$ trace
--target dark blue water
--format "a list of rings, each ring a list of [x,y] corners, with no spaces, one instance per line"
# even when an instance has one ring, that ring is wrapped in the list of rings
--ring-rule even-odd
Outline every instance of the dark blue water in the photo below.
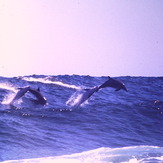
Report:
[[[48,159],[68,159],[73,158],[73,161],[81,162],[85,158],[87,162],[128,162],[133,160],[138,162],[143,161],[145,162],[150,160],[156,162],[163,161],[163,77],[120,77],[114,78],[124,82],[129,92],[121,90],[117,92],[112,88],[105,88],[93,94],[90,99],[78,108],[69,107],[66,103],[79,89],[92,87],[104,83],[108,77],[102,77],[80,76],[76,75],[70,76],[66,75],[62,76],[39,76],[33,75],[33,76],[9,78],[0,77],[0,161],[14,160],[21,161],[25,159],[30,159],[30,162],[34,162],[35,158],[38,158],[40,162],[44,159],[48,161]],[[15,103],[12,107],[8,104],[16,93],[18,87],[23,87],[28,86],[36,89],[40,87],[42,93],[48,101],[48,105],[44,106],[37,104],[34,96],[28,93]],[[93,154],[97,157],[92,157]]]

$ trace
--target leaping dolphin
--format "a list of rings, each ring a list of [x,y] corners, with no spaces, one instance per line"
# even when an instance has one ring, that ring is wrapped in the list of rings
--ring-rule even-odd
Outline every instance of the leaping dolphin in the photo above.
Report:
[[[45,105],[47,102],[46,98],[42,95],[39,88],[37,89],[29,88],[29,92],[33,94],[37,99],[40,104]]]
[[[84,93],[82,94],[80,98],[77,102],[73,104],[73,107],[78,107],[88,99],[96,92],[98,92],[98,90],[103,88],[110,87],[116,88],[115,92],[116,91],[119,91],[121,89],[125,90],[126,92],[127,90],[124,84],[124,83],[121,82],[121,81],[114,79],[110,77],[109,78],[109,79],[101,85],[100,86],[96,86],[92,88],[86,89],[84,89]]]
[[[22,88],[18,88],[19,90],[13,99],[10,103],[11,104],[12,104],[17,100],[21,98],[25,93],[29,91],[30,87],[29,86]]]
[[[116,89],[115,91],[119,91],[121,89],[125,90],[126,92],[127,90],[124,84],[124,83],[121,82],[121,81],[114,79],[110,77],[108,77],[109,79],[104,83],[100,86],[99,85],[99,89],[107,87],[117,88]]]

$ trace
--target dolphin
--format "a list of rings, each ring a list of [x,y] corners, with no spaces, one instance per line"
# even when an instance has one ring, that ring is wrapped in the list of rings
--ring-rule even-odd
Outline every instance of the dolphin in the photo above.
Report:
[[[21,98],[25,93],[29,91],[30,87],[31,86],[29,86],[22,88],[18,88],[19,90],[13,99],[10,103],[11,104],[12,104],[17,100]]]
[[[121,82],[121,81],[114,79],[110,77],[109,78],[109,79],[101,85],[97,86],[95,86],[92,88],[84,89],[84,93],[83,93],[78,101],[72,106],[77,107],[78,107],[84,102],[88,99],[96,92],[98,92],[98,90],[106,87],[112,87],[117,89],[114,91],[119,91],[121,89],[125,90],[126,92],[127,90],[124,84],[124,83]]]
[[[47,102],[46,98],[41,94],[40,89],[40,88],[37,89],[29,88],[29,92],[33,94],[37,99],[40,104],[45,105]]]
[[[128,91],[125,86],[124,83],[121,82],[121,81],[114,79],[110,77],[108,77],[109,79],[101,85],[100,85],[98,89],[105,88],[105,87],[109,87],[116,88],[115,92],[116,91],[120,91],[118,90],[122,89],[126,91]]]
[[[90,99],[88,98],[94,94],[94,93],[98,91],[99,87],[97,86],[95,86],[95,87],[87,89],[84,89],[85,92],[82,94],[79,100],[76,104],[73,105],[74,107],[78,107],[84,102],[88,99]]]

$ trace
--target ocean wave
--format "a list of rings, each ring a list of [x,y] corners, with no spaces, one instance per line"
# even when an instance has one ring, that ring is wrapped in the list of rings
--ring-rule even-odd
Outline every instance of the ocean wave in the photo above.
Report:
[[[138,77],[116,77],[125,84],[129,92],[121,91],[116,91],[112,88],[106,88],[94,93],[94,88],[103,83],[109,78],[105,77],[73,76],[62,76],[32,76],[9,78],[0,77],[0,136],[0,161],[15,160],[19,162],[26,160],[36,162],[51,161],[59,159],[72,161],[85,162],[98,160],[102,162],[120,162],[117,160],[122,160],[122,162],[147,162],[152,159],[156,162],[162,161],[162,151],[163,143],[162,139],[163,127],[163,105],[162,94],[163,92],[162,79],[153,77],[152,78]],[[40,89],[41,93],[47,100],[48,104],[44,106],[37,103],[35,97],[29,91],[21,98],[14,102],[14,106],[8,105],[17,91],[17,88],[29,86],[33,89]],[[79,106],[73,109],[74,104]],[[84,105],[79,105],[83,102]]]
[[[23,77],[22,80],[25,80],[31,82],[40,82],[46,84],[51,84],[58,85],[64,87],[75,89],[80,89],[82,88],[74,85],[67,84],[60,81],[52,81],[48,78],[50,77],[41,78],[27,77]]]
[[[53,162],[58,163],[110,163],[108,162],[119,163],[121,162],[126,163],[131,163],[154,162],[158,162],[158,163],[163,161],[163,149],[162,147],[152,146],[130,146],[132,147],[114,148],[103,147],[96,149],[92,150],[74,154],[68,155],[59,156],[53,157],[46,157],[30,159],[14,160],[1,162],[4,163],[51,163]]]

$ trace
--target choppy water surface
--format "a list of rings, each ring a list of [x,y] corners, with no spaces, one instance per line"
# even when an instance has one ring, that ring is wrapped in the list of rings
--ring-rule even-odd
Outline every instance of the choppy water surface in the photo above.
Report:
[[[48,161],[57,162],[62,161],[69,162],[129,162],[133,161],[138,162],[159,162],[163,161],[163,77],[120,77],[114,78],[124,82],[129,92],[121,91],[115,92],[113,88],[106,88],[94,93],[84,104],[77,108],[66,104],[76,93],[80,94],[81,89],[88,88],[102,84],[107,80],[107,77],[102,77],[80,76],[76,75],[70,76],[66,75],[62,76],[38,76],[35,75],[31,76],[10,78],[0,77],[0,140],[0,162],[39,162]],[[45,106],[40,105],[35,102],[35,97],[28,92],[22,98],[15,102],[13,106],[8,105],[16,93],[18,87],[29,86],[35,89],[40,88],[42,93],[46,98],[49,103]]]

